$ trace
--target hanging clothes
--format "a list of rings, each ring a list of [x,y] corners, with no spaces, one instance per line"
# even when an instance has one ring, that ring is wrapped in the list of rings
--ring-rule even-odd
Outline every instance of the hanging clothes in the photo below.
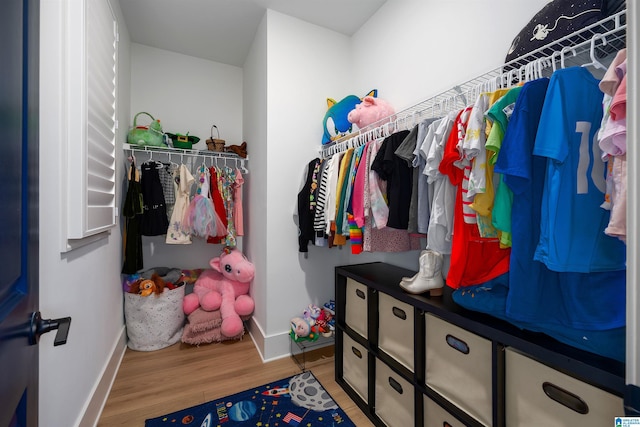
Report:
[[[327,186],[327,199],[325,203],[325,207],[323,219],[325,224],[325,234],[328,235],[331,233],[331,228],[332,224],[335,219],[335,215],[337,200],[337,185],[340,166],[344,152],[340,152],[332,156],[332,161],[328,169]],[[328,240],[329,247],[333,246],[330,236]]]
[[[234,206],[233,215],[235,228],[237,236],[243,236],[244,234],[243,204],[242,201],[242,187],[244,183],[244,179],[240,170],[236,168],[235,171],[235,179],[233,187],[234,189]]]
[[[298,237],[299,252],[304,253],[308,252],[308,246],[309,242],[313,242],[315,234],[313,226],[314,213],[311,207],[309,194],[312,192],[312,186],[313,174],[320,162],[320,158],[316,158],[308,163],[302,187],[298,193],[297,200]]]
[[[601,128],[598,134],[599,144],[604,153],[603,160],[608,160],[608,167],[606,185],[607,189],[602,207],[611,211],[609,223],[605,230],[605,234],[618,238],[626,243],[626,204],[627,194],[626,127],[626,49],[622,49],[616,56],[599,85],[600,90],[605,94],[603,102],[604,112]]]
[[[464,108],[456,118],[445,147],[444,157],[439,166],[440,173],[448,176],[452,184],[457,186],[457,190],[454,211],[454,226],[451,257],[451,265],[446,278],[446,284],[454,289],[464,286],[468,286],[485,282],[507,272],[509,268],[509,249],[500,249],[498,239],[481,238],[476,224],[465,223],[463,192],[465,192],[464,178],[468,176],[465,171],[458,166],[460,159],[459,143],[464,136],[465,124],[467,120],[464,115],[469,112],[469,108]],[[468,163],[462,166],[468,169]]]
[[[191,244],[192,242],[190,233],[183,231],[182,221],[190,203],[190,195],[192,186],[195,180],[186,165],[181,164],[174,174],[174,180],[176,187],[176,202],[172,214],[170,224],[168,228],[165,242],[168,244]]]
[[[417,233],[422,234],[426,237],[434,198],[434,184],[430,182],[425,173],[426,166],[427,166],[425,153],[429,151],[433,139],[427,139],[430,125],[438,119],[430,118],[419,123],[418,128],[415,147],[413,153],[412,165],[414,168],[414,183],[417,179],[417,186],[412,193],[412,207],[415,199],[417,206],[413,207],[416,211],[416,229]],[[415,190],[416,196],[413,196]]]
[[[142,172],[141,183],[144,206],[144,211],[141,226],[141,234],[147,236],[154,236],[166,234],[169,222],[167,218],[164,196],[161,182],[159,176],[159,169],[164,168],[161,162],[149,161],[142,164],[141,168]]]
[[[486,146],[488,154],[488,163],[494,167],[499,156],[504,136],[506,130],[516,102],[522,88],[522,86],[518,86],[513,88],[505,95],[501,98],[487,111],[486,115],[487,119],[493,123],[490,133],[487,139]],[[512,246],[511,221],[511,208],[513,201],[513,194],[507,185],[505,184],[502,176],[496,173],[497,186],[491,213],[491,222],[498,232],[499,239],[501,247],[506,248]]]
[[[224,243],[227,233],[227,214],[221,192],[220,180],[218,178],[219,173],[218,168],[213,166],[209,168],[210,176],[210,187],[211,197],[214,207],[216,213],[221,220],[224,226],[224,230],[220,230],[215,236],[209,236],[207,239],[207,243],[216,244]]]
[[[602,118],[602,93],[599,89],[598,82],[585,67],[572,67],[556,71],[552,76],[546,94],[535,143],[534,154],[548,158],[545,185],[541,208],[542,215],[540,240],[536,249],[535,258],[553,271],[589,272],[622,270],[626,269],[626,249],[624,243],[603,233],[609,218],[609,212],[600,208],[605,190],[605,168],[599,152],[593,153],[598,146],[592,142]]]
[[[457,116],[457,112],[451,112],[446,116],[430,124],[426,136],[421,147],[421,153],[426,157],[426,165],[423,173],[428,177],[428,182],[433,184],[433,198],[427,232],[427,244],[426,248],[443,254],[451,254],[454,223],[454,209],[456,194],[456,188],[445,174],[440,172],[439,166],[444,156],[444,149],[455,120]]]
[[[189,233],[195,236],[205,238],[211,235],[216,235],[225,229],[224,225],[216,213],[212,202],[209,195],[210,191],[210,176],[209,169],[203,164],[199,167],[196,181],[197,185],[196,193],[190,203],[184,215],[183,219],[182,228],[185,233]]]
[[[160,179],[162,185],[165,202],[166,210],[168,219],[170,219],[173,208],[175,204],[175,196],[174,175],[175,171],[178,167],[178,165],[174,163],[163,163],[163,168],[158,170]]]
[[[365,211],[365,198],[367,197],[365,191],[365,178],[368,173],[369,156],[370,146],[371,142],[367,142],[364,147],[361,160],[361,167],[358,168],[354,182],[353,189],[353,199],[352,206],[353,220],[356,226],[360,228],[364,227]]]
[[[234,216],[233,215],[235,203],[234,198],[234,188],[236,179],[235,174],[235,170],[225,166],[222,170],[222,174],[219,174],[219,180],[221,192],[223,198],[226,214],[227,212],[227,233],[224,240],[225,245],[234,248],[237,243],[236,239],[237,233],[235,226]]]
[[[121,274],[133,274],[143,268],[143,255],[140,223],[144,212],[139,173],[133,160],[131,163],[128,174],[128,186],[123,209],[123,215],[125,219],[124,235],[123,239],[124,247],[124,260]]]
[[[323,246],[327,244],[327,242],[325,238],[326,234],[325,230],[327,225],[326,222],[326,215],[325,215],[330,189],[328,188],[331,174],[332,174],[334,160],[337,156],[333,156],[323,162],[320,181],[316,198],[316,208],[314,216],[314,229],[316,236],[316,244],[320,244],[321,241]]]
[[[467,157],[472,159],[472,166],[469,176],[469,188],[466,196],[473,198],[473,202],[468,206],[476,212],[476,220],[479,231],[481,237],[488,238],[498,237],[498,232],[492,224],[491,214],[495,196],[493,164],[489,160],[494,154],[486,149],[486,142],[491,131],[492,122],[485,119],[485,114],[494,103],[508,93],[509,89],[501,89],[490,93],[482,93],[477,99],[470,116],[464,143],[464,152]]]
[[[346,244],[346,237],[343,233],[343,225],[345,204],[347,187],[348,187],[348,178],[353,159],[354,149],[352,148],[348,148],[341,160],[336,190],[336,202],[335,217],[330,235],[330,242],[337,246],[342,246]]]
[[[395,151],[394,154],[401,159],[405,160],[411,172],[411,194],[408,215],[408,219],[407,232],[417,234],[418,232],[418,180],[420,172],[419,168],[414,166],[414,154],[418,139],[418,133],[419,125],[415,125],[410,131]]]
[[[364,188],[365,198],[364,202],[365,220],[362,239],[363,243],[362,251],[371,252],[402,252],[420,249],[420,239],[414,236],[410,236],[407,231],[386,226],[386,219],[388,215],[388,208],[385,201],[386,195],[386,181],[380,179],[371,166],[382,146],[384,140],[378,139],[370,143],[367,147],[366,159],[367,157]]]
[[[348,215],[353,213],[353,192],[355,179],[358,171],[365,146],[363,145],[355,148],[354,151],[350,168],[346,181],[346,188],[344,194],[344,200],[342,225],[342,234],[348,237],[351,233],[351,227],[348,220]]]
[[[526,322],[539,328],[571,328],[601,330],[624,326],[624,311],[602,310],[602,307],[624,305],[625,271],[593,273],[554,272],[533,258],[541,231],[540,227],[542,215],[541,209],[548,161],[545,157],[534,155],[534,145],[549,81],[545,78],[532,81],[525,84],[517,100],[502,143],[502,147],[495,166],[496,172],[503,174],[505,183],[512,190],[514,197],[511,214],[513,239],[509,273],[509,289],[506,300],[506,314],[510,320]]]
[[[398,229],[407,230],[409,219],[409,211],[412,187],[412,173],[410,168],[405,161],[401,159],[394,154],[397,149],[409,133],[406,129],[393,134],[385,139],[376,157],[371,165],[371,169],[375,171],[381,179],[387,181],[387,192],[389,211],[389,217],[387,221],[387,226]]]

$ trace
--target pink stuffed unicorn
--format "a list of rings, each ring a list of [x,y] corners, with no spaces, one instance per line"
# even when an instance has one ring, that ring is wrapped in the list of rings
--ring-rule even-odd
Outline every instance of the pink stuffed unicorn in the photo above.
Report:
[[[254,277],[255,271],[254,265],[237,249],[225,248],[220,256],[212,259],[210,263],[212,270],[203,271],[195,283],[193,292],[185,296],[183,302],[183,310],[187,316],[200,307],[206,311],[214,311],[219,309],[222,318],[221,333],[227,337],[235,337],[241,333],[244,327],[241,316],[247,316],[253,313],[255,306],[254,300],[248,295],[250,283]]]

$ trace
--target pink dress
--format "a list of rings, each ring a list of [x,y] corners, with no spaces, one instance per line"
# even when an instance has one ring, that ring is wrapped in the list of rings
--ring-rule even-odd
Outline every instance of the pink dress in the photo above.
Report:
[[[234,186],[234,210],[233,214],[235,227],[237,236],[244,236],[243,225],[243,218],[242,195],[242,186],[244,183],[244,179],[239,169],[236,169],[236,177]]]

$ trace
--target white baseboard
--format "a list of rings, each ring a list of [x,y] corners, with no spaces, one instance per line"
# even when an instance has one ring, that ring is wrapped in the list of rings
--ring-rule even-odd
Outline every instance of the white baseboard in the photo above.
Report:
[[[264,363],[285,357],[289,357],[291,353],[290,348],[290,339],[288,331],[269,336],[266,336],[261,326],[257,322],[253,316],[248,323],[247,326],[248,331]]]
[[[115,341],[112,350],[111,355],[104,368],[101,377],[97,382],[83,415],[77,427],[95,427],[98,423],[101,414],[110,392],[112,386],[116,376],[127,346],[126,328],[123,326],[120,334]]]

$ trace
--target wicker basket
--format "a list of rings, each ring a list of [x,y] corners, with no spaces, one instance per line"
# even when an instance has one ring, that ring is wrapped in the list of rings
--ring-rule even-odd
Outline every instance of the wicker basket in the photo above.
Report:
[[[206,140],[207,148],[209,151],[213,151],[220,152],[224,151],[225,144],[225,140],[221,139],[219,139],[219,131],[216,125],[213,125],[211,129],[211,136],[210,138]],[[213,128],[216,128],[217,134],[217,138],[213,138],[213,133],[212,135]]]

